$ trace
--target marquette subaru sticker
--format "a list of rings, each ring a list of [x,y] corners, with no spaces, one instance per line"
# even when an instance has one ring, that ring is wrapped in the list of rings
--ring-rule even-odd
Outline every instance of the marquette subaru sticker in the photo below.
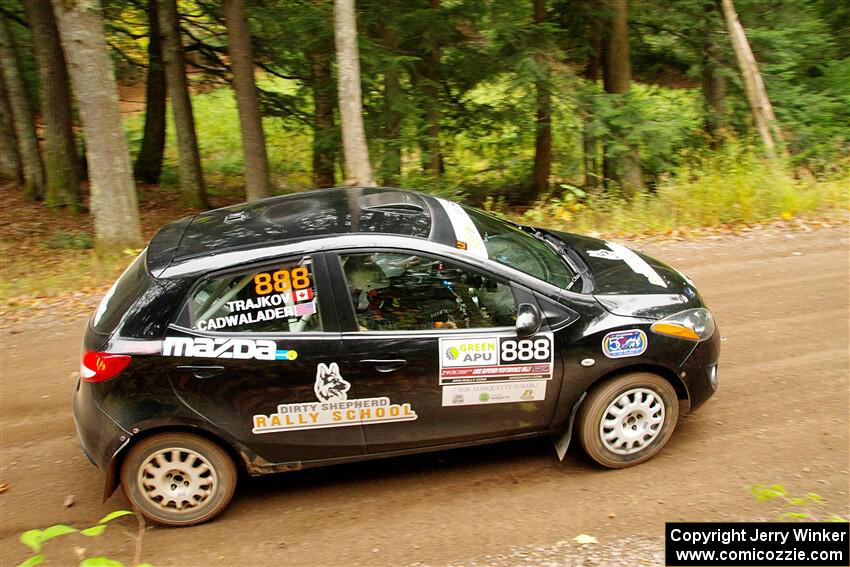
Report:
[[[645,352],[648,345],[648,340],[646,335],[642,330],[634,329],[632,330],[618,331],[609,333],[603,338],[602,345],[602,350],[606,357],[611,358],[620,358],[637,356]]]
[[[509,337],[494,337],[490,336],[457,338],[439,338],[440,385],[488,382],[506,382],[520,380],[548,380],[552,378],[553,368],[553,339],[551,333],[542,333],[530,339],[517,339]]]
[[[297,356],[297,351],[278,349],[274,340],[192,337],[166,337],[162,345],[162,355],[167,356],[201,357],[231,359],[286,360],[295,360]]]
[[[502,383],[487,383],[443,386],[442,393],[442,406],[462,406],[501,403],[514,403],[540,401],[544,400],[547,382],[543,380],[535,380],[526,382],[521,381]]]
[[[351,385],[341,375],[337,363],[325,364],[321,362],[318,366],[314,389],[318,402],[310,402],[279,404],[275,413],[254,415],[252,432],[256,434],[386,423],[417,420],[417,416],[410,403],[393,404],[388,397],[359,398],[349,400],[347,395]]]

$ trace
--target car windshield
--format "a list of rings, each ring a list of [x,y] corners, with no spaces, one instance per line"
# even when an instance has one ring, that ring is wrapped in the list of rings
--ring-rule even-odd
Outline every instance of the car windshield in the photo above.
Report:
[[[475,209],[463,207],[478,231],[484,243],[489,258],[495,261],[533,276],[561,288],[568,287],[574,274],[561,256],[547,244],[513,225]]]

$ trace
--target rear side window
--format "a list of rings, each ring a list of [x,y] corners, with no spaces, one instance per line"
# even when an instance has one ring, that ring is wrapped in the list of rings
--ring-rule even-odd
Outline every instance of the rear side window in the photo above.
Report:
[[[301,332],[322,331],[311,258],[305,257],[272,266],[214,277],[204,280],[192,293],[180,319],[183,323],[198,331],[228,332]]]
[[[101,301],[91,321],[91,328],[101,334],[108,335],[114,332],[124,315],[132,305],[153,282],[153,278],[147,274],[145,265],[147,249],[136,258],[113,285]]]

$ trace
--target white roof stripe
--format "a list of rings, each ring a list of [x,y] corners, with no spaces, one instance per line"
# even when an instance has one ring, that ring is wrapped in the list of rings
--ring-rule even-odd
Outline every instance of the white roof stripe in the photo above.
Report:
[[[447,214],[452,225],[457,240],[465,243],[467,247],[466,249],[469,253],[482,258],[488,258],[487,249],[481,236],[468,214],[459,204],[439,198],[437,198]]]

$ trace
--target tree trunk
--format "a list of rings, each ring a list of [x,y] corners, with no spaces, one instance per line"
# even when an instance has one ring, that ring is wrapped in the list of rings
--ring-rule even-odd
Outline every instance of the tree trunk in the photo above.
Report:
[[[11,37],[6,18],[0,15],[0,70],[11,109],[14,127],[23,173],[25,195],[32,199],[40,199],[44,196],[45,182],[44,173],[35,130],[33,118]]]
[[[551,96],[549,88],[549,72],[547,67],[545,77],[535,81],[536,99],[536,125],[535,154],[532,181],[533,198],[537,198],[548,191],[551,171],[552,135],[551,126]],[[534,25],[542,25],[547,21],[546,5],[545,0],[533,0]],[[545,61],[539,60],[537,64],[546,67]]]
[[[603,80],[606,93],[617,95],[624,95],[630,90],[630,61],[628,31],[628,0],[606,0],[611,13],[611,17],[607,36],[603,44]],[[643,188],[638,148],[628,143],[626,133],[619,127],[610,126],[610,135],[620,143],[616,144],[629,147],[626,151],[614,152],[610,146],[605,148],[603,167],[606,182],[612,180],[620,184],[624,195],[630,197]],[[618,103],[622,106],[626,104],[625,96],[618,96]]]
[[[251,201],[272,196],[270,174],[258,95],[254,78],[254,64],[249,29],[244,0],[224,0],[223,7],[227,29],[234,89],[239,113],[245,165],[246,199]]]
[[[362,113],[362,102],[355,8],[355,0],[334,0],[334,24],[338,74],[338,94],[342,127],[343,148],[347,178],[346,185],[374,186],[375,183],[369,158]]]
[[[583,106],[583,130],[582,135],[583,149],[584,183],[587,188],[595,188],[599,186],[599,177],[598,165],[599,157],[598,144],[599,140],[590,130],[594,118],[593,111],[592,97],[588,97]],[[590,53],[583,73],[584,79],[595,85],[599,79],[601,67],[601,41],[599,23],[595,17],[590,23],[589,37]]]
[[[313,183],[316,188],[332,187],[336,184],[334,167],[336,154],[337,140],[334,118],[334,89],[331,64],[331,57],[329,52],[317,49],[310,53],[311,71],[311,80],[314,108],[313,119],[312,170]]]
[[[32,33],[34,49],[39,71],[41,111],[44,121],[46,190],[45,201],[48,205],[65,207],[76,212],[81,212],[83,208],[80,196],[80,176],[78,156],[73,128],[70,87],[66,64],[51,3],[41,0],[25,0],[24,5]]]
[[[784,141],[784,137],[776,119],[755,59],[744,30],[735,11],[732,0],[721,0],[723,14],[732,44],[744,83],[747,96],[757,128],[765,146],[765,151],[770,159],[776,159],[776,144],[774,140],[774,135],[780,143]]]
[[[705,16],[703,32],[704,36],[701,79],[704,104],[704,128],[714,144],[719,133],[725,126],[725,103],[726,83],[725,78],[719,71],[720,67],[719,60],[720,55],[715,36],[717,32],[715,24],[716,15],[714,3],[706,3],[705,8]]]
[[[439,44],[434,40],[425,46],[428,51],[420,66],[422,78],[422,90],[425,96],[424,105],[428,128],[423,161],[425,172],[434,176],[440,176],[445,172],[445,168],[441,145],[440,80],[440,69],[441,49]],[[430,0],[430,9],[435,10],[440,9],[440,0]]]
[[[148,48],[148,64],[146,88],[145,121],[141,146],[134,165],[134,176],[138,181],[158,185],[161,173],[166,134],[166,80],[162,52],[162,47],[158,13],[157,0],[148,0],[149,39]]]
[[[397,186],[401,173],[401,128],[402,118],[399,106],[402,93],[399,72],[395,62],[391,62],[384,71],[384,152],[381,172],[383,186]],[[384,25],[382,33],[386,48],[396,55],[399,45],[398,35],[390,25]]]
[[[0,178],[12,181],[18,185],[23,185],[23,171],[14,130],[14,123],[11,108],[5,86],[5,82],[0,75]]]
[[[178,145],[180,186],[181,199],[185,205],[200,209],[208,208],[192,109],[185,69],[185,64],[178,23],[176,0],[158,0],[158,11],[168,94],[170,99]]]
[[[90,208],[93,218],[96,250],[101,253],[119,253],[126,248],[142,247],[142,240],[137,199],[128,145],[122,126],[118,95],[113,68],[107,49],[99,0],[78,0],[72,4],[62,0],[52,0],[62,42],[68,61],[70,74],[86,140],[86,150],[89,166],[90,190]]]

